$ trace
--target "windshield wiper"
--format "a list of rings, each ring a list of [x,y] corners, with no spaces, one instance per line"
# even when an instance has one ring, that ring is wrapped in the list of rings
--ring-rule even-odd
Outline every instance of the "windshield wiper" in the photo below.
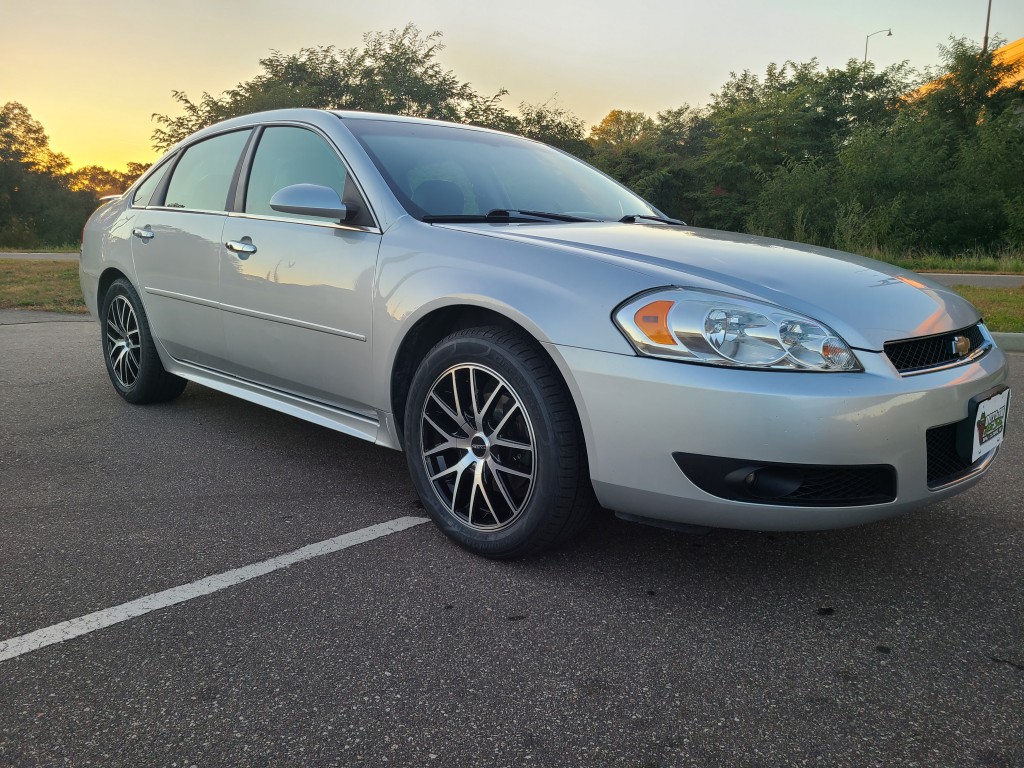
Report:
[[[661,216],[634,214],[630,214],[618,219],[622,223],[637,223],[640,221],[651,221],[669,225],[682,226],[686,226],[685,222],[680,220]]]
[[[593,219],[567,214],[529,210],[513,209],[494,209],[488,212],[487,216],[523,216],[565,222],[589,222],[596,221]]]
[[[567,214],[527,210],[507,209],[493,209],[484,214],[432,214],[423,216],[422,221],[429,223],[491,222],[530,221],[591,222],[596,220]]]

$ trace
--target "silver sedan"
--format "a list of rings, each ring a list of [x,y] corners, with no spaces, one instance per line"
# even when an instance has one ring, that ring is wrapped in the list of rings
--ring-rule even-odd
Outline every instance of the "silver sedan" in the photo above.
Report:
[[[630,519],[766,530],[835,528],[890,517],[956,493],[980,479],[998,452],[1009,402],[1006,361],[973,306],[948,289],[904,270],[847,253],[685,226],[581,161],[543,144],[485,129],[394,116],[291,109],[236,118],[202,130],[176,146],[124,195],[97,210],[82,235],[81,282],[114,389],[131,404],[173,400],[189,380],[406,453],[413,482],[431,519],[458,544],[489,557],[521,557],[579,533],[598,504]]]

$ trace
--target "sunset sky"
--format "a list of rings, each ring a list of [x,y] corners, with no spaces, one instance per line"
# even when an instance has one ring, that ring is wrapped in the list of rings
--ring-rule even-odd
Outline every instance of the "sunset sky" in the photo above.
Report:
[[[288,52],[317,45],[358,46],[364,32],[386,30],[413,22],[423,30],[444,32],[443,65],[484,95],[507,87],[506,106],[556,100],[592,125],[614,108],[654,112],[686,104],[704,104],[735,70],[762,72],[770,61],[819,59],[823,65],[843,66],[849,58],[862,58],[866,34],[891,26],[894,36],[876,35],[870,40],[869,57],[880,67],[906,59],[918,69],[939,63],[937,46],[953,35],[982,41],[987,0],[865,0],[853,4],[844,0],[721,0],[717,2],[678,0],[622,3],[594,0],[586,4],[528,0],[511,3],[469,3],[459,0],[348,2],[344,0],[179,0],[173,3],[129,0],[4,0],[0,33],[0,102],[21,101],[48,132],[52,148],[69,156],[75,167],[93,163],[119,169],[129,161],[152,161],[152,113],[178,112],[170,91],[180,89],[197,99],[204,90],[216,94],[258,73],[258,61],[272,49]],[[991,31],[1011,41],[1024,36],[1024,1],[993,0]]]

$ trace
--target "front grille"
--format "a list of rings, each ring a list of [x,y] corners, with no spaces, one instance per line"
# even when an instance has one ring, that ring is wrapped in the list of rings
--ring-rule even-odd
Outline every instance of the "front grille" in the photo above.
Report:
[[[976,325],[956,331],[936,335],[886,343],[884,349],[886,354],[899,373],[914,372],[953,363],[974,352],[986,343],[980,327]],[[968,353],[959,356],[955,350],[953,341],[956,336],[966,336],[970,343]]]
[[[958,424],[955,423],[929,429],[926,434],[927,456],[927,481],[930,488],[946,485],[970,473],[975,465],[961,456],[957,449],[957,438]],[[978,463],[984,461],[985,457],[980,457]]]
[[[854,506],[889,503],[895,500],[897,479],[894,467],[887,465],[811,465],[755,461],[677,452],[672,455],[688,479],[705,492],[722,498],[755,503],[794,506]],[[749,482],[752,476],[758,479]]]

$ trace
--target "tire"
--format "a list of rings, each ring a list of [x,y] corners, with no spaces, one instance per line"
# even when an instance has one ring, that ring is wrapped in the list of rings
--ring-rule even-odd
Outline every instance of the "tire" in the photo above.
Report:
[[[101,343],[108,375],[115,389],[122,398],[133,404],[145,404],[169,401],[179,396],[186,386],[187,381],[166,371],[159,358],[139,295],[127,279],[119,278],[111,284],[103,299],[100,312],[101,332]]]
[[[515,330],[487,326],[461,330],[440,341],[424,358],[413,377],[405,412],[404,442],[410,473],[427,513],[444,533],[462,547],[485,557],[506,559],[532,555],[580,533],[596,505],[590,482],[582,433],[571,398],[557,370],[533,339]]]

